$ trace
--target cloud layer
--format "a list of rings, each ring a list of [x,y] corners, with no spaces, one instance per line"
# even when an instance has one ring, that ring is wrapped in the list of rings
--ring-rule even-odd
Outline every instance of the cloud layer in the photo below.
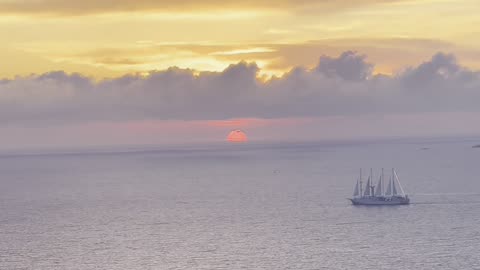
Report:
[[[241,1],[225,0],[209,0],[205,1],[187,0],[128,0],[106,1],[89,0],[77,1],[51,0],[28,0],[18,1],[0,0],[0,13],[31,14],[39,13],[44,14],[75,15],[118,12],[147,11],[167,11],[204,10],[249,9],[274,9],[285,8],[303,11],[307,11],[313,8],[317,11],[336,11],[371,4],[397,2],[402,0],[365,0],[361,4],[353,0],[347,0],[340,3],[324,0],[303,0],[299,1],[283,0],[254,0]]]
[[[198,72],[188,69],[171,68],[161,71],[153,71],[145,75],[127,75],[119,78],[96,81],[78,74],[69,74],[59,71],[0,81],[0,122],[4,124],[17,125],[77,123],[96,121],[168,120],[218,120],[236,118],[269,118],[365,115],[373,115],[426,112],[478,112],[480,107],[476,104],[480,97],[480,73],[462,67],[451,54],[437,53],[430,60],[415,67],[410,67],[394,75],[372,75],[373,65],[366,60],[366,56],[348,51],[337,57],[322,56],[317,66],[312,69],[297,67],[280,77],[274,77],[265,81],[257,78],[259,69],[255,63],[242,62],[231,65],[221,72]]]

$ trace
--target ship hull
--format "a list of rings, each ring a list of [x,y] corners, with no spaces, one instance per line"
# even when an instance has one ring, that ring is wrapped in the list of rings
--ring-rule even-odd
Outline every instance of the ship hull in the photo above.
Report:
[[[409,198],[401,197],[386,198],[382,197],[368,197],[366,198],[355,198],[349,199],[352,203],[354,205],[408,205],[410,202]]]

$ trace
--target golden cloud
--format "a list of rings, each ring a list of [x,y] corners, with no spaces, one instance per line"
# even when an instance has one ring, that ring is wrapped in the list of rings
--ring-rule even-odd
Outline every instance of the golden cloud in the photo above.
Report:
[[[188,12],[194,10],[257,10],[259,9],[272,10],[284,9],[288,11],[305,12],[329,12],[369,5],[374,4],[382,4],[403,1],[401,0],[369,0],[363,1],[349,0],[341,1],[319,0],[246,0],[242,1],[224,0],[208,0],[204,1],[190,0],[128,0],[106,1],[91,0],[75,1],[53,0],[26,0],[22,1],[8,0],[0,0],[0,13],[9,14],[39,14],[62,15],[79,15],[105,13],[120,12],[161,11],[177,11]]]

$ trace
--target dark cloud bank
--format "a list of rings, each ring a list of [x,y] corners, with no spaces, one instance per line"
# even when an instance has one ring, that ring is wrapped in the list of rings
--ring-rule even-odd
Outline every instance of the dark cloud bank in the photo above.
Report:
[[[477,103],[480,99],[480,73],[460,66],[452,54],[437,53],[428,61],[394,75],[372,75],[373,65],[367,62],[365,56],[347,51],[338,57],[322,56],[317,66],[310,70],[298,66],[279,78],[275,77],[266,81],[257,80],[259,69],[254,63],[243,62],[229,66],[222,72],[202,72],[197,74],[192,70],[175,68],[151,72],[148,76],[132,75],[97,82],[78,74],[67,74],[61,71],[0,81],[0,122],[4,124],[51,123],[156,119],[161,120],[208,120],[250,117],[267,118],[300,117],[313,117],[331,115],[347,115],[434,112],[478,112],[480,108]]]

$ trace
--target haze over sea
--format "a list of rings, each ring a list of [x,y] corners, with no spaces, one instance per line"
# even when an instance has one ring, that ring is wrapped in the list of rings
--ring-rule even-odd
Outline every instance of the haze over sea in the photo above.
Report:
[[[0,158],[0,269],[113,269],[373,269],[480,269],[480,181],[478,164],[480,149],[471,147],[479,141],[457,137],[453,139],[396,140],[376,142],[245,144],[229,144],[149,148],[107,151],[87,151],[48,154],[3,153]],[[373,166],[377,178],[381,168],[395,167],[405,190],[411,196],[412,204],[407,206],[381,207],[353,206],[345,199],[351,195],[360,167],[367,169]]]

